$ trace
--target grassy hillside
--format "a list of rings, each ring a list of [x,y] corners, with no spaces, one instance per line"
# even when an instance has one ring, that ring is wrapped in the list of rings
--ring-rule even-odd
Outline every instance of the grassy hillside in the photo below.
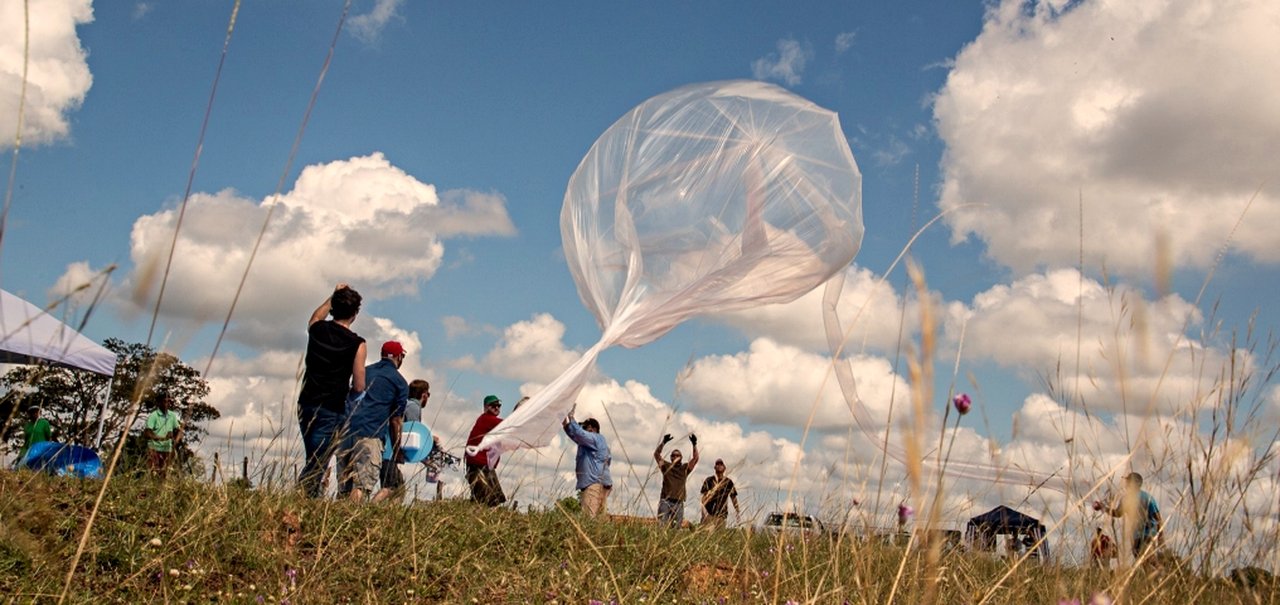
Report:
[[[864,543],[847,536],[780,537],[739,531],[665,531],[642,522],[592,522],[560,510],[530,513],[484,509],[465,502],[449,501],[406,506],[304,500],[293,494],[213,487],[187,480],[158,484],[146,479],[113,479],[69,587],[68,602],[173,603],[635,603],[1056,603],[1078,599],[1085,604],[1098,592],[1125,603],[1266,603],[1280,601],[1273,589],[1249,589],[1168,566],[1116,572],[1053,567],[1030,561],[1019,564],[965,553],[940,553],[933,562],[927,548]],[[0,602],[57,602],[100,484],[0,471]]]

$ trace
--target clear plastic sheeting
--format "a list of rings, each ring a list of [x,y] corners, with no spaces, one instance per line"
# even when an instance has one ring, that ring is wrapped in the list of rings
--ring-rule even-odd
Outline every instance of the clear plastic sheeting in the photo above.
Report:
[[[580,296],[602,328],[602,339],[561,375],[507,418],[477,446],[495,453],[549,444],[603,349],[616,345],[632,348],[651,342],[692,316],[792,301],[826,281],[853,261],[862,240],[861,176],[835,114],[778,87],[753,80],[694,84],[649,99],[618,120],[595,142],[569,181],[561,213],[561,230],[566,259]]]

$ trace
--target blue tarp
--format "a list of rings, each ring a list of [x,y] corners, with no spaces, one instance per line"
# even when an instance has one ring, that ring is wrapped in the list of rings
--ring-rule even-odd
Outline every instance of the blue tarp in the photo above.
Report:
[[[101,478],[101,463],[97,454],[91,448],[48,441],[32,444],[21,463],[22,467],[35,471],[41,471],[60,476],[73,476],[81,478]]]

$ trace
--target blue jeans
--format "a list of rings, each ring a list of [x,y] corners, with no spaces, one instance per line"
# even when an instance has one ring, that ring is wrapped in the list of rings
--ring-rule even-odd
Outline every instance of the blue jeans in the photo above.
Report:
[[[660,499],[658,510],[658,516],[660,524],[664,527],[670,527],[679,528],[683,524],[684,502],[676,500],[668,499]]]
[[[299,477],[299,485],[308,497],[317,498],[322,497],[324,490],[324,478],[328,473],[329,463],[338,444],[336,434],[343,419],[343,414],[322,408],[305,409],[300,408],[298,414],[305,454],[305,463]]]

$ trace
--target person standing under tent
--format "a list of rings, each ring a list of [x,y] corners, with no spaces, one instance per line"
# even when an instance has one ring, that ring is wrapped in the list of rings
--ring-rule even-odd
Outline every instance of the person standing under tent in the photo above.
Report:
[[[590,517],[598,517],[606,513],[608,499],[613,485],[610,471],[611,455],[607,440],[600,433],[600,424],[595,418],[589,418],[578,424],[570,413],[563,421],[564,431],[578,446],[575,462],[576,488],[579,492],[579,500],[582,510]]]
[[[32,403],[26,408],[27,420],[22,426],[23,442],[17,453],[17,457],[14,467],[20,466],[30,448],[34,444],[53,440],[54,429],[52,425],[47,419],[42,417],[40,407]]]
[[[678,527],[683,523],[684,505],[686,497],[686,485],[688,476],[694,469],[699,459],[696,434],[691,434],[692,456],[687,464],[682,462],[682,453],[677,449],[671,451],[669,461],[662,460],[662,448],[674,438],[669,434],[665,434],[654,452],[654,458],[663,477],[658,508],[658,517],[660,524],[666,527]]]
[[[726,524],[728,513],[728,503],[732,502],[736,517],[740,519],[741,512],[738,500],[738,496],[734,482],[725,475],[726,465],[722,459],[717,459],[714,464],[714,475],[705,479],[700,490],[703,513],[702,522],[716,528],[723,528]]]
[[[161,393],[158,398],[157,408],[148,415],[145,421],[143,435],[147,442],[147,464],[152,473],[162,478],[166,476],[174,455],[175,446],[181,438],[182,432],[180,416],[172,409],[172,397],[166,393]]]
[[[306,368],[298,401],[298,415],[304,450],[304,465],[299,477],[299,486],[309,498],[318,498],[323,494],[324,482],[337,441],[336,436],[345,415],[348,395],[365,391],[365,365],[367,350],[366,341],[350,329],[360,309],[362,296],[344,283],[339,283],[330,297],[326,298],[311,314],[308,325],[308,341],[305,359]]]
[[[473,454],[469,452],[465,455],[466,478],[470,487],[471,500],[494,508],[507,501],[495,471],[497,460],[491,460],[487,452],[482,450]],[[478,446],[486,435],[500,424],[503,419],[499,416],[501,409],[501,401],[496,395],[489,395],[484,398],[483,411],[474,424],[466,443],[468,447]]]

